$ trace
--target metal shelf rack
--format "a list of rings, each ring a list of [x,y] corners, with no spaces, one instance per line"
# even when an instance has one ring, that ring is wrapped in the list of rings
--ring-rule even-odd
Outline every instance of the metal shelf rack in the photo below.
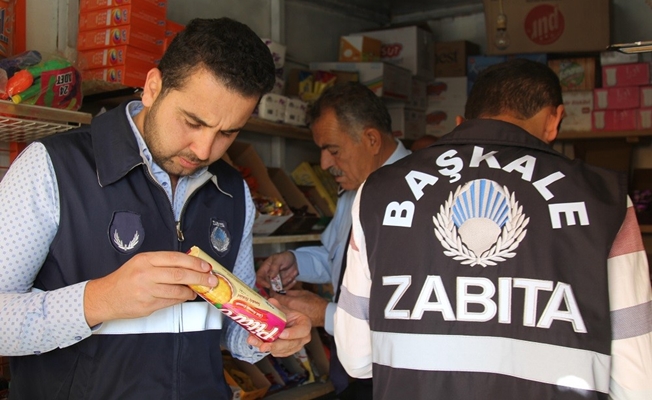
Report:
[[[5,101],[0,101],[0,142],[30,142],[46,136],[76,128],[84,124],[90,124],[92,118],[92,114],[40,106],[17,104]]]

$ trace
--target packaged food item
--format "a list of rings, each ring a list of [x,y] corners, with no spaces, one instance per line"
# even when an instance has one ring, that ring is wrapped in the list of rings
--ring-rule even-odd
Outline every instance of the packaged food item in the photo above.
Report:
[[[212,265],[213,273],[218,279],[218,284],[213,288],[197,285],[189,285],[197,294],[216,307],[224,314],[262,340],[268,342],[276,340],[285,327],[286,321],[286,315],[216,261],[198,247],[194,245],[187,254],[198,257]]]

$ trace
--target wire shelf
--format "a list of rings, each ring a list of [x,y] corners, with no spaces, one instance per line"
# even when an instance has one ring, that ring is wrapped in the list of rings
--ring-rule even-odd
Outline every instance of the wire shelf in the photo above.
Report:
[[[91,122],[92,115],[87,113],[65,110],[39,106],[23,105],[0,101],[0,142],[30,142],[46,136],[70,130]]]

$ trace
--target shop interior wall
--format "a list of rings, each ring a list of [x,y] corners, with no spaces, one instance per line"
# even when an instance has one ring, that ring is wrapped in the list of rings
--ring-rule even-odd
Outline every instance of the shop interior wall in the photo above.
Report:
[[[337,59],[339,36],[381,27],[373,22],[352,17],[331,11],[326,7],[321,7],[294,0],[168,0],[168,18],[184,24],[194,17],[213,17],[226,16],[245,22],[261,37],[279,38],[287,47],[287,60],[285,72],[292,68],[302,68],[312,61],[328,61]],[[43,52],[62,52],[67,54],[76,47],[76,28],[77,4],[76,0],[28,0],[27,5],[27,46],[31,49],[38,49]],[[652,39],[652,26],[649,22],[652,14],[652,0],[612,0],[612,42],[618,43]],[[314,160],[318,155],[310,141],[286,140],[281,151],[277,145],[279,140],[261,135],[249,135],[245,133],[241,138],[252,142],[268,165],[291,169],[304,159]],[[426,22],[438,41],[466,39],[479,44],[482,49],[486,48],[484,13],[476,13]],[[652,145],[638,145],[634,160],[636,168],[652,168]]]

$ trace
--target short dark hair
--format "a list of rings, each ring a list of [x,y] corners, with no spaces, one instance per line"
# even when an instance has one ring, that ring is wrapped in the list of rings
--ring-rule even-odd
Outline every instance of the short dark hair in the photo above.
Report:
[[[260,97],[271,90],[275,81],[275,68],[271,52],[267,46],[247,25],[228,18],[210,19],[198,19],[190,20],[183,31],[179,32],[169,45],[158,66],[162,75],[162,93],[182,87],[187,77],[198,67],[206,68],[214,74],[216,78],[228,88],[246,97],[253,96]]]
[[[368,127],[374,128],[385,134],[392,135],[391,118],[387,109],[381,98],[365,85],[357,82],[344,82],[327,89],[310,108],[308,115],[309,125],[319,118],[326,109],[332,109],[336,114],[339,124],[345,129],[351,137],[357,140],[362,130]]]
[[[465,119],[472,119],[487,117],[493,117],[505,113],[511,113],[519,119],[529,119],[542,109],[549,106],[557,107],[563,103],[560,83],[557,75],[547,65],[526,59],[515,58],[490,67],[480,73],[470,92],[465,109]]]

